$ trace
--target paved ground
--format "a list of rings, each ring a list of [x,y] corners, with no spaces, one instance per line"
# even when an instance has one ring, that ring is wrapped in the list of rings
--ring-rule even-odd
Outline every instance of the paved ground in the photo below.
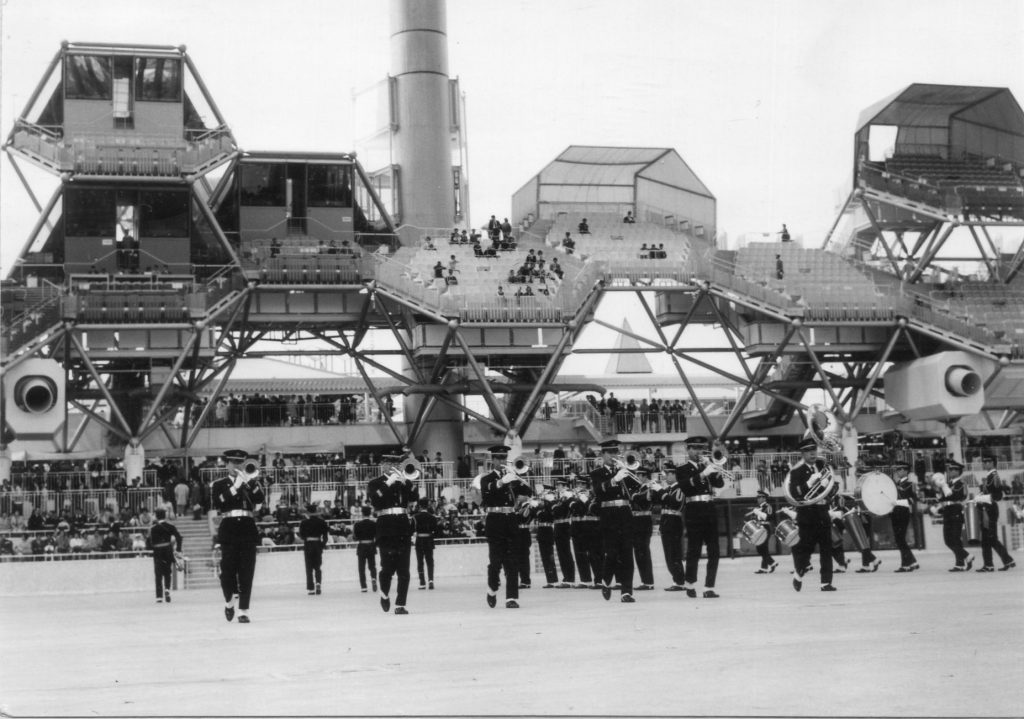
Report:
[[[262,589],[254,599],[251,625],[225,622],[216,590],[177,592],[171,605],[154,605],[148,592],[0,598],[0,711],[5,715],[194,716],[229,715],[528,715],[1019,716],[1023,714],[1024,567],[1007,573],[950,575],[948,551],[919,552],[922,572],[895,575],[896,553],[879,553],[885,563],[877,574],[839,574],[836,593],[820,593],[813,578],[800,593],[792,591],[789,558],[777,574],[755,576],[756,559],[722,560],[716,600],[693,599],[660,590],[639,593],[636,605],[602,601],[599,591],[525,589],[520,610],[486,607],[482,580],[444,578],[441,552],[437,591],[411,591],[408,617],[382,613],[377,597],[340,584],[319,597],[308,597],[300,586]]]

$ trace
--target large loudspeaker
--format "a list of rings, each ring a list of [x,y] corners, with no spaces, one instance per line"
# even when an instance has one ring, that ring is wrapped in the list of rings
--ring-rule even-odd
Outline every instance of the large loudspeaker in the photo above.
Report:
[[[3,377],[6,419],[19,438],[25,439],[41,436],[52,436],[66,419],[65,394],[65,376],[63,368],[56,360],[35,358],[28,360],[15,367]]]
[[[963,351],[948,351],[893,366],[886,374],[884,380],[886,400],[890,406],[912,420],[943,420],[978,414],[984,405],[983,378],[988,376],[994,369],[994,364]]]

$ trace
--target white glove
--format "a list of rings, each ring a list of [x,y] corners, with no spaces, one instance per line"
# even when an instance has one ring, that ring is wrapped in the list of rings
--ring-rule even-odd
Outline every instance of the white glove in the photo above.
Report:
[[[701,477],[707,477],[716,474],[720,473],[720,468],[714,465],[708,465],[700,474]]]
[[[387,477],[386,483],[388,486],[392,486],[401,480],[396,474],[392,474]]]
[[[501,486],[505,486],[519,479],[516,475],[511,473],[507,473],[498,482]]]
[[[758,520],[763,521],[767,519],[767,514],[764,512],[759,510],[755,510],[754,515]]]
[[[990,494],[979,494],[975,499],[976,503],[983,504],[991,504],[992,499]]]
[[[909,509],[910,508],[910,504],[909,500],[905,499],[900,499],[896,500],[896,506],[899,506],[904,507]]]
[[[622,481],[629,476],[630,473],[624,469],[620,469],[613,477],[611,481],[612,483],[617,485]]]
[[[836,510],[829,510],[829,516],[834,520],[842,520],[842,513]]]

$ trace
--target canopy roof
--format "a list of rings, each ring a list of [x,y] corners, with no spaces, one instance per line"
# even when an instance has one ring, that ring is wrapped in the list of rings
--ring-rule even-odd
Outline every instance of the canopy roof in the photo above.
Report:
[[[570,146],[540,171],[538,178],[541,185],[564,185],[633,187],[638,176],[656,175],[658,180],[664,184],[711,197],[711,193],[673,148],[645,148],[589,146]],[[667,182],[660,170],[663,163],[673,167],[672,180]]]
[[[224,388],[224,394],[262,394],[281,395],[304,394],[359,394],[369,391],[363,378],[357,374],[340,374],[271,358],[243,358],[238,360]],[[388,378],[381,377],[378,389],[392,389],[396,392],[402,390],[400,386],[390,387],[394,382],[384,382]]]
[[[890,125],[906,127],[948,127],[952,119],[956,118],[993,129],[1024,136],[1024,113],[1008,88],[923,84],[915,83],[867,108],[860,115],[857,128],[858,132],[869,125]]]

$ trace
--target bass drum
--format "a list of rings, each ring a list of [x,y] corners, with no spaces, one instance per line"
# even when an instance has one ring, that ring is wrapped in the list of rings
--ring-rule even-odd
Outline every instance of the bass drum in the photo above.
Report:
[[[861,501],[868,512],[875,516],[884,516],[889,514],[896,505],[897,491],[895,483],[888,475],[873,470],[861,476],[857,494],[857,498]]]
[[[741,534],[748,543],[755,547],[759,546],[767,540],[768,533],[764,525],[756,520],[751,519],[745,522],[741,529]]]
[[[779,542],[784,545],[791,548],[799,542],[799,531],[797,526],[793,520],[787,518],[780,521],[776,527],[774,533]]]

